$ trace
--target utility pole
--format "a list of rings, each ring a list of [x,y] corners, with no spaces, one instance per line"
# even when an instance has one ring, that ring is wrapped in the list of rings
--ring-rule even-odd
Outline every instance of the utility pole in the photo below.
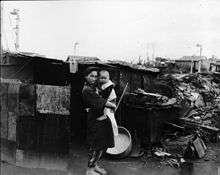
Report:
[[[79,45],[78,41],[77,43],[76,41],[74,44],[74,59],[76,56],[76,49],[77,45]]]
[[[153,42],[152,44],[152,59],[154,62],[155,54],[155,46]]]
[[[3,1],[1,1],[1,16],[0,16],[0,21],[1,21],[1,31],[0,31],[0,38],[1,38],[1,54],[3,53],[2,37],[3,37],[2,31],[3,32],[3,11],[4,9],[3,9]],[[1,55],[1,56],[3,56]]]
[[[16,19],[16,26],[14,28],[16,36],[15,43],[15,50],[18,51],[20,46],[19,43],[19,32],[20,28],[19,24],[20,20],[19,10],[18,9],[14,9],[11,13],[10,11],[10,14],[16,16],[15,21]]]
[[[200,58],[198,66],[198,72],[201,73],[201,69],[202,59],[202,45],[200,44],[195,45],[200,48],[200,57],[199,55]]]
[[[149,54],[148,50],[149,48],[149,44],[147,42],[147,50],[146,55],[147,53],[147,62],[149,62]]]

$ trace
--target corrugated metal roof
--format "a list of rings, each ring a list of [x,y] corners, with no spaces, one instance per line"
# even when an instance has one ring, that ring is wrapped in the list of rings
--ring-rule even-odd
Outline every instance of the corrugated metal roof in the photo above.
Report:
[[[207,57],[203,56],[199,57],[201,56],[184,56],[179,59],[174,60],[177,61],[198,61],[202,59],[203,60],[207,59]]]
[[[77,63],[82,64],[91,64],[89,65],[97,64],[105,66],[113,66],[129,68],[135,70],[152,72],[156,73],[160,72],[158,68],[150,67],[146,67],[142,65],[132,64],[128,62],[122,61],[109,61],[111,60],[106,61],[102,61],[98,58],[97,57],[79,56],[74,57],[70,55],[65,63],[63,60],[54,59],[52,58],[48,58],[38,54],[30,53],[19,53],[5,52],[4,54],[3,52],[3,56],[7,56],[7,55],[15,57],[27,59],[31,59],[31,61],[35,62],[39,61],[57,63],[63,64],[67,64],[67,60],[68,62],[71,58],[75,59],[76,58]]]
[[[4,56],[9,56],[21,58],[26,59],[32,59],[32,61],[46,61],[51,62],[62,63],[66,63],[62,60],[60,60],[53,58],[48,58],[42,55],[37,54],[37,53],[21,52],[15,53],[17,52],[5,52],[2,54],[4,58]],[[33,59],[34,58],[36,59]]]

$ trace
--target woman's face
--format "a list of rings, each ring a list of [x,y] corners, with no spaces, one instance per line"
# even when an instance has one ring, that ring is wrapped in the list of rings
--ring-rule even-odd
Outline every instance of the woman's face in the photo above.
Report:
[[[88,84],[92,84],[91,85],[96,83],[98,76],[98,75],[97,71],[93,71],[90,73],[85,77]]]

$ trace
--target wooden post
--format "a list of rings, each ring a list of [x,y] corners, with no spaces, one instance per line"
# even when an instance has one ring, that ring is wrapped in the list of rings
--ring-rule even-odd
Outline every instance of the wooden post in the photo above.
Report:
[[[192,59],[191,64],[190,72],[192,75],[193,71],[193,69],[194,65],[193,67],[194,63]]]

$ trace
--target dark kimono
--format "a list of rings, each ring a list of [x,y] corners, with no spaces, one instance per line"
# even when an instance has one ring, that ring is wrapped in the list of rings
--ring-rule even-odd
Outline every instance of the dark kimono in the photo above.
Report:
[[[109,118],[105,119],[106,120],[99,121],[96,119],[103,115],[103,111],[107,100],[106,100],[96,93],[96,88],[91,87],[87,85],[84,85],[84,87],[82,91],[82,95],[85,107],[90,109],[89,110],[87,114],[87,143],[89,148],[93,150],[105,150],[105,149],[114,147],[114,139],[111,122]]]

